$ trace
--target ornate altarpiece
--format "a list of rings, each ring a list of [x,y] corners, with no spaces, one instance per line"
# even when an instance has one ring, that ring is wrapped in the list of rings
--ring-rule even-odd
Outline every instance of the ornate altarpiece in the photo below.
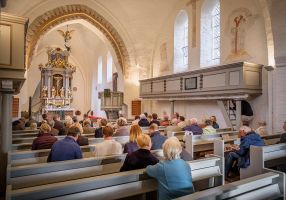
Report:
[[[47,52],[48,56],[48,62],[44,65],[40,64],[39,68],[41,72],[41,92],[42,108],[42,112],[46,112],[49,114],[59,113],[61,116],[68,115],[73,115],[73,109],[71,108],[72,96],[72,74],[76,71],[76,67],[72,65],[68,62],[69,51],[58,48],[48,48]]]

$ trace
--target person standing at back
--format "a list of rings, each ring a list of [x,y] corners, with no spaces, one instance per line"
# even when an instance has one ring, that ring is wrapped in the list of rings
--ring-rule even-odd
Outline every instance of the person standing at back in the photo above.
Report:
[[[83,157],[82,154],[80,147],[77,142],[76,142],[80,133],[80,129],[78,127],[74,126],[70,128],[69,128],[67,132],[67,136],[63,139],[58,141],[53,145],[51,150],[49,154],[47,162],[63,161],[68,160],[79,159]]]

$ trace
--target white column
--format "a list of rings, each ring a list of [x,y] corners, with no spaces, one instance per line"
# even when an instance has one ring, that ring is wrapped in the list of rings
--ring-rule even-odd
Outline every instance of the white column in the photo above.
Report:
[[[52,97],[51,96],[51,75],[52,74],[48,73],[48,98]]]
[[[2,94],[1,101],[0,100],[1,112],[1,144],[0,161],[1,159],[0,166],[0,194],[5,193],[6,183],[6,178],[7,158],[7,152],[11,150],[12,142],[12,94]]]
[[[170,112],[170,116],[172,119],[172,115],[174,114],[174,105],[175,101],[174,100],[170,100],[171,106],[170,110],[171,114]]]

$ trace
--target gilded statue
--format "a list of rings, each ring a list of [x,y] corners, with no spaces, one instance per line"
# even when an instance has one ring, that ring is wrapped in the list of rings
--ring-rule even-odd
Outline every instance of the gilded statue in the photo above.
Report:
[[[68,30],[68,26],[67,25],[67,30],[65,32],[61,30],[56,30],[63,36],[64,40],[64,45],[69,53],[71,50],[71,42],[70,42],[72,38],[71,35],[72,32],[74,32],[74,30]]]
[[[51,92],[52,99],[53,98],[55,98],[56,94],[56,90],[54,86],[53,85]]]
[[[43,86],[42,91],[42,97],[44,97],[44,98],[48,96],[47,93],[48,95],[48,90],[47,86]]]
[[[60,96],[63,98],[65,98],[65,90],[63,86],[60,90]]]

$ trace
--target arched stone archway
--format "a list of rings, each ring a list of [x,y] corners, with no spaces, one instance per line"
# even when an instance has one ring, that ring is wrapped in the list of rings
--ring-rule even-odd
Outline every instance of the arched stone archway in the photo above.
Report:
[[[33,58],[34,51],[37,44],[42,35],[55,26],[67,21],[78,19],[82,19],[87,21],[93,25],[99,30],[103,33],[110,42],[116,54],[119,63],[122,69],[123,75],[129,67],[129,55],[126,47],[123,40],[119,34],[113,26],[102,16],[98,13],[92,9],[84,5],[66,5],[54,9],[49,11],[38,17],[32,22],[27,31],[26,40],[26,55],[25,59],[26,68],[30,67],[32,56]]]

